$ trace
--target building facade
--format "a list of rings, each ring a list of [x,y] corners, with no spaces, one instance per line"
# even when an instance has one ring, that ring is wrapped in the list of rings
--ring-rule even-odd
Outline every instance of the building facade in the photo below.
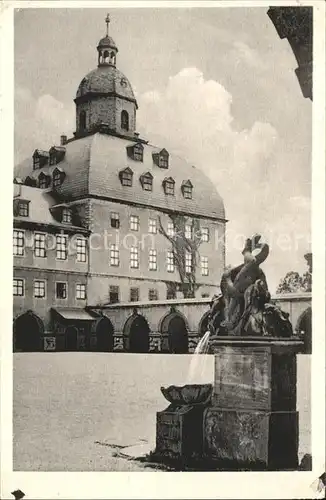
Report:
[[[129,81],[117,67],[118,48],[108,33],[97,44],[97,68],[86,75],[78,87],[75,99],[76,111],[76,130],[72,138],[61,136],[59,145],[54,145],[47,150],[37,149],[30,158],[15,167],[14,190],[14,350],[113,350],[112,336],[115,326],[107,313],[103,317],[102,306],[114,303],[166,302],[181,299],[208,299],[216,293],[225,264],[225,214],[223,201],[213,184],[202,171],[169,151],[163,145],[155,146],[139,136],[136,127],[137,102]],[[143,351],[147,348],[125,344],[125,350]],[[181,350],[188,352],[186,344]]]

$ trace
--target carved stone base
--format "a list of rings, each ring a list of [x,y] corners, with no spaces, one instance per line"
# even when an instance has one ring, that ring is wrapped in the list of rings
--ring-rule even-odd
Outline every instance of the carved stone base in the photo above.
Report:
[[[259,470],[289,470],[298,468],[298,412],[271,412],[251,410],[233,410],[210,407],[205,410],[203,425],[204,430],[203,451],[204,458],[210,462],[215,462],[216,468],[236,470],[242,469]]]

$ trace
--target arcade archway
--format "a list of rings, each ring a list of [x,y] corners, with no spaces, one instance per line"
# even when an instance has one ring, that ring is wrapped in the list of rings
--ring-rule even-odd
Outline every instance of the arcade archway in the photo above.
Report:
[[[124,338],[124,349],[129,352],[136,353],[145,353],[149,352],[149,339],[150,329],[147,321],[144,316],[138,314],[134,314],[126,321],[123,332]]]
[[[96,327],[97,351],[104,352],[109,352],[113,351],[114,345],[114,330],[113,326],[111,322],[108,317],[104,317],[99,319],[96,325]]]
[[[13,328],[14,338],[14,351],[20,351],[27,352],[40,351],[41,343],[41,336],[44,331],[44,326],[42,320],[36,315],[31,311],[27,311],[27,312],[18,317],[14,322]]]
[[[303,339],[304,343],[304,354],[312,354],[312,309],[313,308],[309,307],[299,316],[296,328],[296,333]]]
[[[78,343],[78,331],[76,327],[72,326],[68,326],[65,331],[65,346],[67,351],[77,351]]]
[[[185,318],[178,312],[176,310],[175,312],[171,312],[164,317],[161,323],[161,331],[162,339],[161,348],[162,352],[167,352],[177,354],[183,354],[188,353],[188,330]]]

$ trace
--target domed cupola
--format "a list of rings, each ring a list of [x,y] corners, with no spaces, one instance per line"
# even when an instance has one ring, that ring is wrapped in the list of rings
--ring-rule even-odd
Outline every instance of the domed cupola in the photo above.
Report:
[[[116,68],[116,57],[118,52],[118,48],[109,33],[109,27],[110,19],[108,14],[105,20],[107,26],[106,31],[106,36],[100,40],[97,46],[98,56],[98,67],[86,75],[81,82],[78,88],[75,99],[76,109],[76,131],[75,135],[79,137],[92,132],[101,124],[105,124],[110,131],[117,134],[130,137],[135,137],[137,103],[130,83],[123,73]]]

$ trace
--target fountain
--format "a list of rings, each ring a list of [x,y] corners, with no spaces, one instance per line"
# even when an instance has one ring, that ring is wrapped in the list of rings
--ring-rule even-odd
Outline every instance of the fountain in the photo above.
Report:
[[[174,460],[185,469],[196,466],[202,470],[293,470],[298,468],[298,413],[296,409],[296,355],[302,347],[302,341],[294,336],[288,315],[271,302],[265,275],[259,266],[269,255],[269,245],[260,242],[260,235],[254,235],[253,239],[248,239],[243,251],[244,263],[234,268],[227,269],[223,274],[221,282],[221,294],[212,301],[209,313],[208,331],[198,345],[190,369],[191,378],[201,362],[202,354],[207,352],[214,355],[214,384],[191,384],[181,387],[171,386],[160,390],[170,404],[166,410],[157,413],[157,425],[155,457],[163,461]]]

